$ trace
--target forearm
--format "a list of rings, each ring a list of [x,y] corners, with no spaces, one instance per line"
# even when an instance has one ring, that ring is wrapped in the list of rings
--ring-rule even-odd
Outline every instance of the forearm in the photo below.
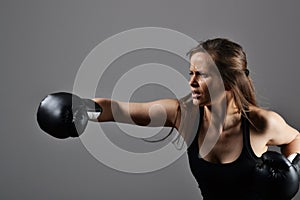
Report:
[[[163,99],[155,101],[149,102],[140,103],[130,102],[125,102],[117,101],[109,99],[101,98],[92,99],[101,106],[103,111],[98,118],[99,123],[100,122],[112,121],[143,126],[149,126],[153,127],[164,126],[175,126],[176,118],[178,115],[179,104],[178,100],[174,99]]]
[[[93,100],[101,106],[103,111],[99,117],[97,119],[98,122],[107,122],[111,121],[116,122],[131,124],[144,126],[148,124],[150,122],[150,118],[148,114],[145,114],[145,111],[142,109],[145,104],[124,102],[114,100],[105,98],[94,98]]]

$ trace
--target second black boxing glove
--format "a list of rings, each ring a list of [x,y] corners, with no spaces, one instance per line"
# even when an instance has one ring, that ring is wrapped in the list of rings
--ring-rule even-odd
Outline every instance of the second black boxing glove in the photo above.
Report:
[[[254,186],[255,190],[262,199],[283,200],[288,200],[293,198],[296,194],[299,188],[299,179],[297,170],[287,158],[281,154],[277,152],[272,151],[268,151],[261,156],[261,162],[256,165],[253,176],[254,180]]]

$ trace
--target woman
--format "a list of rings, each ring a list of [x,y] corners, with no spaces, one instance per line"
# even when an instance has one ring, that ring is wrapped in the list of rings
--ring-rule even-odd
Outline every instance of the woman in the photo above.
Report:
[[[282,154],[286,157],[300,152],[300,139],[299,132],[287,124],[281,116],[274,112],[266,110],[257,106],[252,83],[247,66],[246,55],[240,45],[223,38],[217,38],[202,42],[189,52],[190,62],[190,81],[191,95],[180,100],[174,99],[164,99],[146,103],[130,103],[101,98],[92,99],[104,110],[96,120],[100,122],[113,121],[135,124],[143,126],[166,126],[176,128],[188,145],[188,157],[191,170],[198,183],[204,199],[281,199],[293,197],[299,186],[294,182],[292,188],[296,188],[291,191],[291,185],[277,185],[277,179],[264,178],[265,163],[273,163],[266,171],[274,171],[274,167],[280,167],[283,162],[288,164],[282,155],[264,154],[270,145],[276,145],[281,147]],[[194,134],[182,127],[193,127]],[[194,113],[195,109],[200,112],[199,119]],[[192,123],[193,126],[183,126],[187,123]],[[188,97],[192,98],[190,102]]]

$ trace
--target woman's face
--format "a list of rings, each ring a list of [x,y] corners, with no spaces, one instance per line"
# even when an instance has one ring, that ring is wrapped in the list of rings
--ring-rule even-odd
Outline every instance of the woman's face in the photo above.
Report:
[[[206,105],[211,105],[213,99],[214,101],[220,98],[220,94],[224,94],[224,90],[220,90],[220,88],[225,88],[219,85],[224,83],[220,79],[217,72],[215,72],[216,68],[212,63],[209,55],[205,53],[201,52],[197,52],[191,56],[190,63],[190,79],[189,84],[191,88],[193,103],[195,105],[205,106]]]

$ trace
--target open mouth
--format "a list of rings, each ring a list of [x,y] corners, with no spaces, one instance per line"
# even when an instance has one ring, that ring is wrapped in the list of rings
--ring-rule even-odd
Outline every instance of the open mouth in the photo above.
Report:
[[[200,98],[201,94],[201,92],[197,91],[192,91],[192,98]]]

